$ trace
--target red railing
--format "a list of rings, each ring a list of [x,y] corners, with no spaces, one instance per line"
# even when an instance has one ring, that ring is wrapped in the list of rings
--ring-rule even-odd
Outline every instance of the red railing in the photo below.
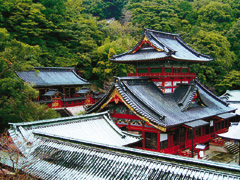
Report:
[[[163,72],[165,73],[128,73],[128,76],[141,76],[156,77],[162,76],[169,77],[196,77],[196,73],[167,73]]]
[[[177,154],[179,150],[179,145],[175,146],[161,150],[160,152],[170,154]]]
[[[192,157],[192,152],[186,151],[182,151],[178,153],[178,155],[186,157]]]

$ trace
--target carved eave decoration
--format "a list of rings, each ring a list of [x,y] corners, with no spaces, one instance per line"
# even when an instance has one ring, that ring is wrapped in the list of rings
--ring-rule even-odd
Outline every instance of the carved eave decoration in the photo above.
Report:
[[[154,48],[155,49],[160,52],[164,51],[163,50],[158,48],[152,44],[146,36],[145,34],[142,41],[132,52],[132,54],[136,53],[143,45],[147,45],[147,44]]]
[[[114,100],[115,103],[120,101],[122,102],[133,112],[140,118],[151,125],[152,126],[164,132],[166,132],[166,127],[158,125],[157,125],[153,123],[148,119],[145,117],[141,115],[132,108],[124,99],[116,88],[115,88],[111,94],[109,96],[108,100],[100,107],[99,111],[100,111],[105,108],[110,101]]]

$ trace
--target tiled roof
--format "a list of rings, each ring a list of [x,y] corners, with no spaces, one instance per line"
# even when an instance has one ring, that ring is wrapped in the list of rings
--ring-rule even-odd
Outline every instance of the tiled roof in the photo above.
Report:
[[[240,139],[240,123],[237,124],[239,125],[231,125],[229,128],[228,132],[220,134],[218,134],[218,136],[224,138],[238,141],[239,143]]]
[[[64,68],[58,67],[60,68],[46,67],[35,67],[34,70],[18,72],[15,73],[24,81],[32,84],[35,86],[53,86],[72,85],[88,85],[91,84],[84,79],[77,75],[73,68]]]
[[[26,162],[22,168],[22,170],[36,177],[43,179],[117,179],[121,180],[130,179],[139,179],[143,180],[152,179],[213,179],[235,180],[240,179],[239,166],[231,166],[227,164],[206,161],[183,157],[159,153],[135,149],[127,147],[119,147],[88,142],[86,143],[74,139],[55,136],[36,136],[36,143],[32,146],[26,145],[30,152],[30,156],[26,156]],[[19,138],[12,128],[9,132],[13,139]]]
[[[224,98],[225,97],[228,103],[229,102],[240,102],[240,90],[227,90],[226,93],[225,93],[220,97]]]
[[[79,94],[86,94],[91,92],[93,91],[89,88],[82,88],[76,93]]]
[[[51,90],[47,90],[49,91],[47,92],[42,96],[53,96],[58,93],[61,93],[56,89],[50,89]]]
[[[142,37],[140,41],[132,49],[125,53],[114,56],[111,60],[115,62],[126,63],[128,63],[140,61],[152,61],[168,59],[176,60],[180,61],[201,62],[207,62],[213,60],[210,56],[204,55],[194,50],[185,43],[178,34],[167,33],[165,32],[148,29],[145,29],[142,35]],[[152,47],[143,48],[139,47],[143,41],[146,39],[151,43]]]
[[[168,127],[192,121],[222,114],[234,111],[235,109],[227,106],[227,103],[221,100],[215,95],[208,90],[197,80],[188,85],[184,84],[177,87],[174,93],[170,94],[163,94],[152,81],[146,78],[136,77],[116,77],[112,87],[108,94],[87,110],[88,113],[94,112],[101,111],[102,105],[107,102],[110,95],[116,88],[127,105],[131,106],[137,114],[146,118],[151,122],[155,124],[159,125],[163,127]],[[191,107],[190,105],[197,90],[198,96],[205,105],[203,107],[202,105]]]
[[[110,117],[107,112],[95,114],[77,116],[64,118],[60,118],[48,120],[38,121],[26,123],[15,123],[11,125],[21,129],[21,134],[22,132],[23,137],[27,134],[37,133],[38,134],[47,134],[53,136],[59,136],[78,139],[79,140],[84,140],[93,142],[106,144],[119,146],[123,146],[131,144],[137,142],[141,140],[140,136],[127,134],[128,133],[123,132],[109,119]]]
[[[194,128],[195,128],[207,125],[210,123],[203,120],[195,120],[197,121],[187,122],[189,123],[185,123],[183,124],[189,127]]]

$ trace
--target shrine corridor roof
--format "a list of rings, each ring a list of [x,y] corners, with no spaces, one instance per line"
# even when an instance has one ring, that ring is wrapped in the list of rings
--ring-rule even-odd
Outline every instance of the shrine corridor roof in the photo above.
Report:
[[[141,137],[137,135],[132,135],[124,132],[119,129],[110,118],[107,112],[101,112],[103,113],[98,113],[86,115],[53,119],[47,120],[37,121],[26,123],[16,123],[12,124],[19,130],[25,139],[28,139],[29,136],[33,136],[33,134],[39,134],[43,135],[64,137],[67,138],[92,142],[112,145],[119,146],[123,146],[131,144],[140,141]]]
[[[179,84],[174,93],[168,94],[163,94],[162,92],[151,80],[144,77],[116,77],[111,90],[100,100],[94,105],[90,107],[87,111],[88,113],[101,111],[111,97],[110,95],[115,91],[118,91],[125,104],[133,109],[135,114],[148,120],[154,125],[158,125],[165,128],[181,124],[214,116],[234,111],[234,108],[228,107],[227,103],[223,101],[207,89],[197,80],[194,81],[189,84]],[[198,95],[199,102],[203,104],[192,105],[196,92]]]
[[[75,68],[68,68],[54,67],[56,68],[50,67],[35,67],[34,70],[27,71],[17,72],[16,73],[22,80],[31,84],[32,84],[37,87],[42,86],[52,86],[73,85],[77,86],[82,85],[87,85],[91,84],[78,75],[76,73],[74,69]]]
[[[24,157],[19,157],[19,163],[17,167],[23,171],[37,178],[44,179],[110,179],[117,179],[121,180],[130,179],[139,179],[143,180],[154,179],[199,179],[203,180],[208,179],[240,180],[240,167],[227,164],[177,156],[163,153],[146,151],[138,149],[91,142],[63,136],[66,129],[60,132],[63,134],[53,135],[46,133],[40,133],[33,135],[32,130],[37,127],[41,129],[47,128],[48,124],[52,124],[57,122],[56,118],[55,120],[41,121],[25,123],[14,123],[8,131],[15,144],[20,150]],[[1,163],[12,166],[12,162],[4,158],[0,158]],[[90,118],[100,115],[92,114],[84,116]],[[59,125],[62,123],[66,125],[60,118],[57,124]],[[69,128],[74,121],[69,119]],[[114,138],[109,134],[109,138]]]
[[[201,62],[207,62],[213,60],[210,56],[202,54],[196,51],[186,44],[181,38],[178,34],[175,34],[159,31],[149,29],[145,29],[142,35],[141,39],[132,49],[125,53],[114,56],[111,60],[115,62],[124,63],[131,63],[145,61],[153,61],[169,59],[178,61]],[[144,47],[143,44],[148,44],[148,47]]]

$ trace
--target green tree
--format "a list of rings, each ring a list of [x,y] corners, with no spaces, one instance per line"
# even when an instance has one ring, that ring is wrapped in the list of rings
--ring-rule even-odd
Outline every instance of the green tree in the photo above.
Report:
[[[239,50],[240,44],[240,19],[238,19],[236,23],[233,26],[227,33],[227,35],[226,35],[228,39],[231,44],[231,50],[235,53],[237,57],[237,60],[236,65],[238,65],[234,68],[239,68],[240,66],[240,48]]]
[[[97,54],[96,54],[98,58],[97,57],[96,65],[93,69],[93,74],[98,77],[100,81],[110,80],[115,76],[126,76],[128,72],[132,72],[133,71],[133,67],[131,65],[127,65],[114,63],[108,60],[114,55],[119,54],[120,54],[129,50],[129,47],[133,47],[136,43],[136,41],[130,37],[123,37],[125,38],[120,38],[115,41],[111,42],[107,41],[103,45],[98,48]]]
[[[227,90],[231,90],[240,89],[240,71],[233,70],[231,71],[222,78],[224,79],[222,79],[216,84],[216,88],[218,89],[219,94],[221,94],[225,92]]]
[[[201,7],[198,11],[198,20],[201,25],[204,28],[210,30],[219,30],[221,31],[230,27],[231,27],[232,16],[232,9],[230,5],[219,2],[211,2],[205,6]]]
[[[211,86],[213,87],[219,79],[220,79],[229,72],[232,68],[235,62],[235,55],[234,53],[230,51],[230,44],[226,37],[219,34],[215,32],[207,32],[200,30],[201,31],[196,31],[196,34],[192,36],[191,41],[192,47],[202,53],[210,55],[210,56],[215,60],[211,62],[206,64],[200,65],[201,64],[192,65],[193,71],[198,73],[199,79],[206,85]]]
[[[54,110],[47,110],[45,106],[44,107],[31,102],[31,98],[37,97],[37,92],[28,84],[26,84],[16,76],[15,71],[22,71],[32,69],[34,65],[37,65],[37,58],[39,54],[40,50],[38,46],[31,46],[20,42],[15,40],[13,40],[6,43],[4,50],[0,54],[0,114],[1,128],[4,128],[8,122],[18,122],[34,120],[38,120],[38,118],[44,118],[49,117],[53,118],[58,116]]]

